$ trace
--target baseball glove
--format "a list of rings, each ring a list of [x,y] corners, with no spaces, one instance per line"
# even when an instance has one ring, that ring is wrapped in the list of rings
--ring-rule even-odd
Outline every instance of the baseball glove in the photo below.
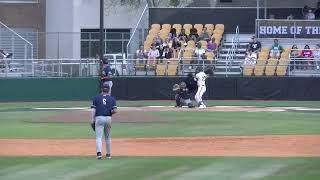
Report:
[[[173,89],[171,90],[176,91],[180,89],[180,88],[179,84],[174,84],[173,87]]]
[[[93,129],[94,132],[95,130],[95,122],[93,122],[90,124],[92,129]]]

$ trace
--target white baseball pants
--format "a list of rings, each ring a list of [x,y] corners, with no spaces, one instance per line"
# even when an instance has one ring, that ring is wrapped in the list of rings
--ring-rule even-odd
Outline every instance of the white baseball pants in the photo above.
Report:
[[[202,97],[203,95],[206,91],[206,86],[204,85],[200,86],[199,86],[196,94],[195,97],[196,102],[198,103],[202,102]]]

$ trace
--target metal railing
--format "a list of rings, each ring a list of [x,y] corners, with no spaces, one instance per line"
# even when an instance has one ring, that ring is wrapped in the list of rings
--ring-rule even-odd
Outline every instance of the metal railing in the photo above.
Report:
[[[100,72],[99,59],[0,59],[0,77],[5,78],[10,78],[39,77],[43,78],[56,77],[98,77]],[[180,59],[135,59],[115,60],[109,62],[114,75],[115,76],[184,76],[190,73],[194,73],[198,67],[202,67],[205,72],[211,76],[221,76],[228,77],[228,74],[222,74],[217,73],[221,62],[228,61],[221,59],[218,64],[216,60],[210,60],[195,58],[182,58]],[[280,66],[284,66],[285,76],[320,76],[320,59],[306,58],[292,58],[287,60],[280,59],[274,64],[269,63],[270,60],[266,60],[262,63],[257,61],[256,64],[248,65],[243,65],[244,60],[238,60],[239,65],[245,68],[248,66],[252,66],[252,75],[255,75],[254,72],[259,69],[260,76],[266,75],[268,67],[272,67],[275,74]],[[256,68],[260,66],[262,68]],[[271,73],[270,75],[276,75]]]
[[[135,54],[136,50],[138,50],[140,45],[142,45],[148,33],[149,25],[149,8],[147,3],[135,27],[127,44],[127,56],[129,57],[134,54]]]
[[[28,58],[33,59],[34,49],[34,45],[29,41],[25,38],[23,37],[17,32],[0,21],[0,48],[13,53],[13,56],[20,53],[22,58]]]

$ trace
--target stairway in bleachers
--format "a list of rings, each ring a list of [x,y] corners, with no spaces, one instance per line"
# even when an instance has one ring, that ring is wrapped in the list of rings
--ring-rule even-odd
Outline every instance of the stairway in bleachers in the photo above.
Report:
[[[236,36],[233,34],[226,34],[224,38],[224,40],[220,48],[219,54],[219,58],[217,59],[215,69],[215,73],[214,71],[215,76],[237,76],[241,75],[242,71],[241,70],[241,64],[242,64],[245,57],[245,55],[246,49],[252,35],[250,34],[240,34],[239,37],[239,41],[238,48],[235,53],[235,57],[231,60],[227,60],[229,50],[233,49],[232,48],[232,40],[233,36]]]
[[[0,49],[3,49],[13,54],[12,58],[17,59],[26,59],[31,58],[31,53],[32,49],[31,46],[22,39],[7,29],[3,27],[0,27]],[[33,44],[33,58],[37,58],[38,52],[38,37],[37,33],[34,29],[24,28],[13,28],[14,32],[15,31],[21,36]]]

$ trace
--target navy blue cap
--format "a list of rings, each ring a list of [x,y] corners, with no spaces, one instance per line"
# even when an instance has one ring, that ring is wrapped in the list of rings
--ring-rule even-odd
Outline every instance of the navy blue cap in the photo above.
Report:
[[[105,83],[103,83],[102,86],[103,89],[109,89],[110,88],[109,84]]]

